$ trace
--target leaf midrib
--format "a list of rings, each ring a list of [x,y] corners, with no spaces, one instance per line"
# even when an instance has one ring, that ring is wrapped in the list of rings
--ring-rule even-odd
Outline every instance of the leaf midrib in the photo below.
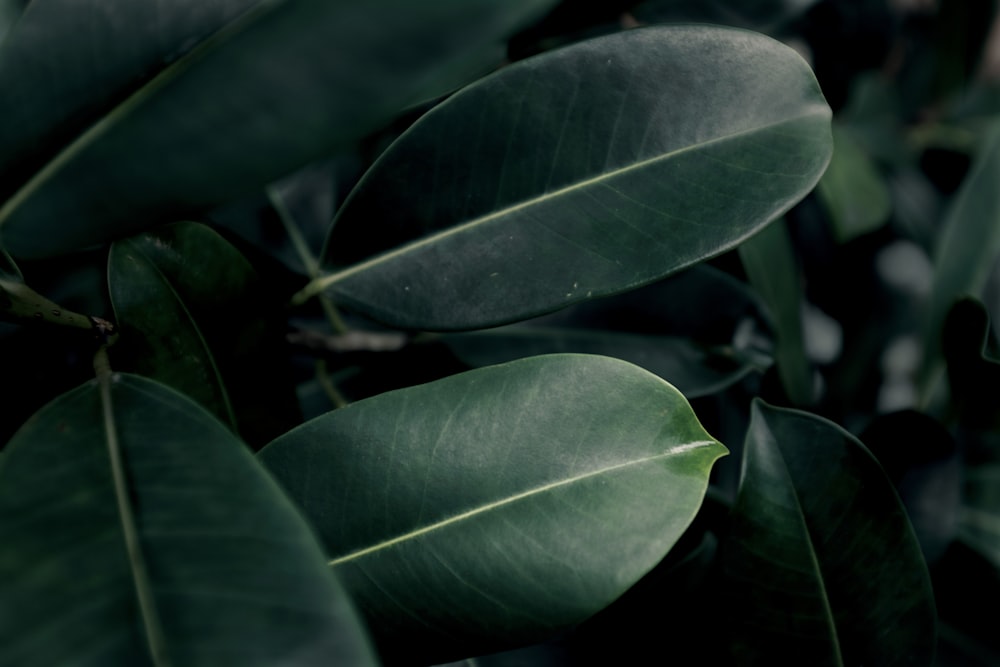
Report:
[[[516,212],[568,194],[625,174],[669,160],[689,152],[812,117],[829,117],[829,111],[821,105],[811,104],[808,112],[689,145],[578,181],[566,186],[497,210],[452,227],[411,242],[339,271],[330,274],[314,282],[310,291],[316,293],[352,276],[424,247],[509,215]]]
[[[713,440],[700,440],[674,446],[664,452],[651,456],[635,459],[590,471],[564,479],[548,483],[496,500],[481,505],[466,511],[402,534],[329,561],[328,566],[335,567],[392,547],[409,540],[414,539],[525,499],[597,476],[633,466],[655,461],[705,447],[719,444]]]
[[[68,144],[54,156],[11,196],[0,208],[0,227],[27,200],[39,190],[66,165],[117,125],[120,119],[128,117],[133,110],[140,107],[161,90],[180,77],[220,45],[225,44],[286,4],[290,0],[260,0],[259,2],[207,37],[191,50],[175,62],[165,68],[99,119],[89,128]]]

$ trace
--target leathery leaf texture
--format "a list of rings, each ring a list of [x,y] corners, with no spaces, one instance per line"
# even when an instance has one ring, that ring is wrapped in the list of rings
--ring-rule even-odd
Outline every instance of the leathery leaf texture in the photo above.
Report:
[[[831,154],[830,110],[809,67],[793,50],[761,34],[712,26],[655,26],[593,39],[516,63],[464,89],[423,116],[386,151],[363,178],[339,212],[327,243],[324,261],[329,274],[312,285],[340,302],[396,327],[433,330],[481,328],[535,316],[589,298],[620,292],[652,281],[733,247],[805,197],[823,173]]]
[[[733,510],[731,538],[725,549],[734,638],[735,665],[784,665],[794,655],[798,664],[844,667],[850,665],[932,665],[936,632],[935,608],[927,568],[902,503],[875,458],[858,440],[831,422],[804,412],[772,407],[756,399],[745,445],[743,477]]]
[[[364,615],[385,661],[441,661],[471,656],[544,638],[593,614],[619,596],[665,555],[693,519],[703,497],[712,464],[727,451],[702,428],[684,397],[665,381],[627,362],[600,356],[567,354],[535,357],[455,375],[429,384],[391,392],[350,405],[309,422],[265,447],[258,455],[312,521],[328,551],[331,565]]]
[[[373,665],[373,657],[353,608],[331,574],[313,533],[283,493],[224,426],[192,401],[156,382],[138,376],[120,375],[84,385],[58,398],[31,418],[6,446],[0,468],[0,665],[156,666],[285,665]]]

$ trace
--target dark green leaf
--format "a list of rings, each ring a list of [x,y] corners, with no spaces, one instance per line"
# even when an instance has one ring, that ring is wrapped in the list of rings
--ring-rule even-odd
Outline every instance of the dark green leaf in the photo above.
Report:
[[[705,492],[709,469],[726,450],[704,431],[682,395],[660,379],[624,361],[589,355],[552,355],[476,370],[355,403],[305,424],[265,448],[259,455],[316,526],[331,556],[331,564],[368,620],[380,651],[389,659],[440,661],[476,655],[541,639],[586,618],[612,601],[661,559],[692,520]]]
[[[451,0],[420,4],[402,0],[379,0],[360,3],[347,0],[262,1],[165,69],[59,151],[0,210],[0,229],[5,247],[16,256],[43,256],[61,253],[137,231],[186,211],[223,202],[348,144],[386,123],[407,105],[447,91],[459,77],[492,64],[495,43],[527,19],[539,15],[553,0]],[[90,39],[74,42],[69,56],[86,60]],[[131,36],[132,22],[116,27]],[[16,127],[18,123],[0,114],[5,123]],[[36,84],[29,73],[26,86]]]
[[[0,158],[0,199],[6,199],[64,145],[184,53],[249,9],[266,3],[261,0],[173,0],[168,5],[146,2],[107,3],[101,0],[75,0],[70,3],[53,0],[33,0],[0,52],[0,88],[6,92],[0,99],[0,145],[5,146]]]
[[[393,144],[362,180],[339,213],[327,244],[326,263],[332,273],[312,287],[377,319],[402,328],[445,330],[481,328],[536,316],[590,298],[619,292],[650,282],[733,247],[793,205],[814,186],[830,157],[830,112],[807,65],[790,48],[758,34],[706,25],[641,28],[587,41],[518,63],[466,88],[425,115]]]
[[[812,365],[806,355],[803,331],[803,311],[804,291],[796,256],[785,220],[781,219],[741,245],[738,250],[740,258],[751,284],[767,305],[774,318],[777,337],[775,359],[784,390],[793,403],[803,406],[811,405],[815,399]]]
[[[464,363],[479,367],[534,355],[564,352],[600,354],[630,361],[667,380],[689,398],[719,391],[755,370],[765,370],[771,363],[770,323],[764,313],[764,306],[746,285],[711,267],[697,266],[660,282],[613,297],[580,303],[553,314],[521,324],[475,332],[450,334],[441,339]]]
[[[807,413],[770,407],[758,400],[754,403],[751,424],[747,435],[743,477],[733,512],[731,538],[727,548],[727,572],[732,581],[736,644],[734,650],[739,664],[878,665],[931,665],[935,646],[935,608],[928,575],[920,549],[897,495],[874,458],[859,441],[832,423]]]
[[[817,191],[831,218],[833,234],[838,242],[845,243],[856,237],[876,230],[887,221],[891,210],[890,194],[884,179],[863,148],[849,131],[835,124],[833,128],[834,152],[829,167],[819,182]]]
[[[204,410],[164,386],[138,376],[116,375],[66,393],[41,411],[14,436],[0,462],[0,548],[0,663],[7,665],[267,665],[372,665],[367,643],[348,600],[331,575],[312,532],[274,482],[257,466],[243,445]]]
[[[250,444],[263,444],[298,421],[294,396],[279,365],[283,331],[268,325],[268,313],[277,310],[247,259],[209,227],[193,223],[179,223],[114,243],[109,260],[108,277],[110,292],[120,330],[119,342],[112,348],[116,368],[144,374],[183,392],[238,429]]]
[[[926,333],[924,368],[922,374],[923,393],[926,397],[932,390],[942,368],[941,334],[947,314],[956,300],[965,295],[979,296],[1000,254],[1000,225],[995,224],[1000,217],[1000,190],[996,186],[1000,173],[1000,121],[994,121],[984,141],[972,170],[965,179],[946,216],[934,256],[934,275],[930,311]]]

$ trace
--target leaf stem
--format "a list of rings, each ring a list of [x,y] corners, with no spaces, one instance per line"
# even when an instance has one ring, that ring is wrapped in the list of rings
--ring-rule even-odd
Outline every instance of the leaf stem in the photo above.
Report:
[[[113,376],[107,353],[107,346],[101,345],[95,355],[94,368],[98,384],[102,408],[104,428],[118,511],[149,650],[155,667],[170,667],[166,640],[157,611],[139,538],[137,525],[130,502],[127,481],[116,426],[112,401],[112,389]]]
[[[347,406],[349,402],[338,389],[329,376],[326,360],[320,359],[316,365],[316,377],[321,386],[336,409]]]

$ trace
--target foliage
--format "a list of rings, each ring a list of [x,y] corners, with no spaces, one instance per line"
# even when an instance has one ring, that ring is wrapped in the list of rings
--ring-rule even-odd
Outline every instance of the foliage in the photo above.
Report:
[[[0,664],[300,665],[341,664],[570,665],[646,663],[864,665],[991,665],[1000,661],[994,600],[1000,590],[1000,422],[996,344],[989,322],[1000,314],[996,187],[1000,142],[991,3],[766,2],[633,0],[592,5],[554,0],[228,0],[125,3],[0,0],[0,366],[3,372],[0,466]]]

